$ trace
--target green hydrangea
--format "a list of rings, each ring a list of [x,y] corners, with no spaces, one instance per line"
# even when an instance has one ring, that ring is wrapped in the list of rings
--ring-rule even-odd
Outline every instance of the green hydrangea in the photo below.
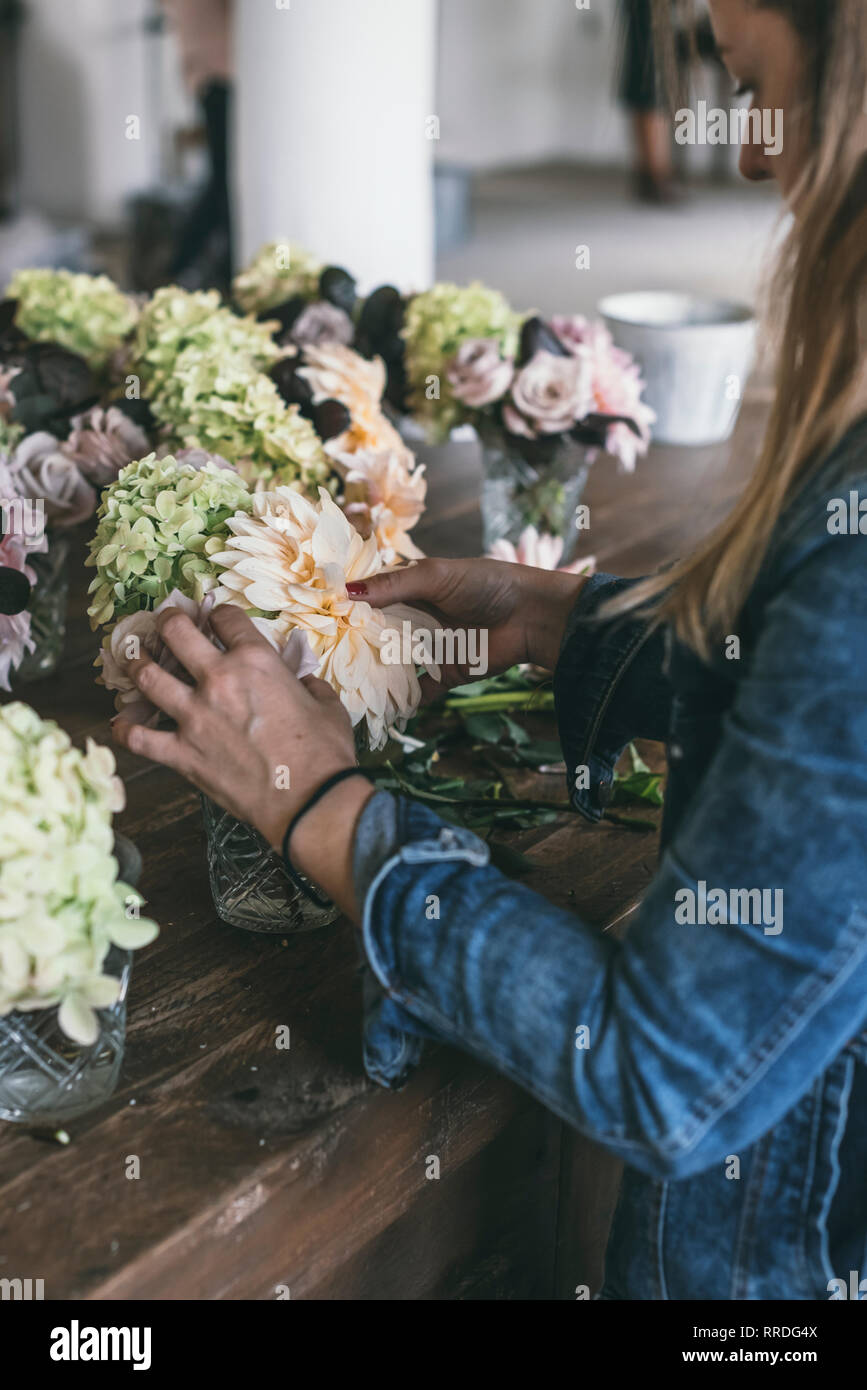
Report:
[[[112,812],[123,808],[124,797],[111,750],[89,740],[83,754],[54,722],[43,720],[24,703],[14,702],[0,708],[0,1016],[15,1010],[35,1010],[59,1005],[58,1023],[69,1036],[84,1044],[95,1042],[98,1030],[94,1009],[110,1006],[117,998],[118,980],[103,974],[104,961],[112,943],[127,949],[145,945],[157,935],[156,923],[137,915],[143,899],[119,879],[113,852]]]
[[[304,488],[313,490],[328,477],[331,465],[314,428],[294,406],[288,407],[271,379],[238,360],[205,356],[196,348],[189,348],[178,357],[173,377],[152,403],[155,416],[167,428],[178,445],[203,448],[239,465],[244,461],[246,474],[255,476],[277,465],[285,482],[298,480]]]
[[[133,360],[147,395],[156,400],[175,372],[179,357],[190,348],[215,362],[238,361],[258,370],[266,369],[281,355],[268,327],[252,318],[239,316],[223,305],[217,290],[189,292],[174,286],[158,289],[141,313],[133,345]]]
[[[265,244],[248,268],[241,272],[234,280],[232,289],[235,301],[244,312],[260,313],[275,307],[298,294],[308,300],[318,297],[319,278],[324,267],[314,256],[299,246],[286,242]]]
[[[57,343],[85,358],[94,370],[101,370],[136,324],[139,312],[131,299],[122,293],[108,277],[73,273],[68,271],[37,268],[21,270],[14,275],[5,291],[5,296],[18,300],[15,323],[31,339]]]
[[[170,455],[160,459],[154,453],[125,467],[102,495],[98,525],[86,563],[98,571],[88,590],[93,597],[88,612],[93,628],[145,609],[153,609],[176,588],[199,603],[218,582],[219,569],[209,557],[225,549],[230,532],[226,522],[238,511],[251,511],[252,498],[244,480],[235,472],[209,463],[199,469]]]
[[[477,282],[465,287],[443,282],[428,291],[413,297],[408,305],[404,330],[410,407],[414,415],[428,426],[434,439],[444,439],[465,413],[465,408],[452,396],[445,372],[446,366],[465,342],[475,338],[491,338],[500,341],[502,357],[513,357],[517,354],[522,316],[513,311],[503,295]],[[428,379],[431,375],[438,379],[440,398],[431,400],[427,395]]]

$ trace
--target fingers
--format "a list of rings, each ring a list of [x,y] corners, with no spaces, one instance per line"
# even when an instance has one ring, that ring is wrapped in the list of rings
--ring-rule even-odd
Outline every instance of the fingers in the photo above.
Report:
[[[441,701],[449,692],[450,686],[445,682],[437,682],[429,675],[425,673],[419,679],[421,694],[421,705],[427,705]]]
[[[339,695],[329,683],[315,676],[311,675],[302,679],[300,683],[319,703],[326,704],[339,703]]]
[[[214,608],[210,617],[211,625],[226,648],[230,650],[248,646],[263,647],[268,650],[272,650],[267,640],[258,630],[246,612],[237,606],[226,602]]]
[[[194,695],[192,688],[170,674],[158,665],[147,655],[127,661],[127,669],[136,686],[146,697],[148,701],[173,719],[180,720],[185,714]]]
[[[157,626],[160,637],[194,679],[200,680],[217,665],[220,655],[212,643],[202,634],[189,617],[176,608],[169,608],[158,615]]]
[[[112,723],[112,736],[116,742],[134,754],[175,769],[180,772],[184,772],[186,762],[180,737],[175,733],[154,730],[142,725],[125,720],[122,714]]]
[[[433,559],[425,559],[402,569],[371,576],[360,582],[347,584],[347,593],[350,598],[365,601],[377,608],[386,607],[394,603],[424,601],[435,604],[442,594],[450,562]]]

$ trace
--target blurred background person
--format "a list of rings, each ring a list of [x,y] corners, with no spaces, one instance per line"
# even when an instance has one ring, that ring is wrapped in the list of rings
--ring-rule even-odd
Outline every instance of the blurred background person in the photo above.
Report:
[[[232,0],[162,0],[170,28],[178,43],[184,79],[203,116],[209,168],[204,184],[182,224],[168,277],[194,289],[206,282],[226,287],[232,276],[232,238],[229,189],[229,133],[233,68],[231,48]]]
[[[622,0],[622,16],[624,49],[620,88],[621,99],[630,114],[635,162],[635,193],[641,200],[657,203],[675,202],[677,195],[674,180],[671,121],[663,107],[657,76],[657,67],[653,39],[652,0]]]

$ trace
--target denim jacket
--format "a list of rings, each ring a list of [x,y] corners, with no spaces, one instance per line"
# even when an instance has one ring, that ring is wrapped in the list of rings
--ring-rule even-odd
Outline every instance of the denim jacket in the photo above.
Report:
[[[571,1125],[625,1160],[626,1168],[606,1262],[605,1299],[829,1299],[843,1282],[867,1278],[867,536],[831,534],[828,507],[832,499],[864,498],[867,533],[867,420],[855,428],[813,476],[781,522],[733,637],[708,665],[639,618],[597,619],[600,603],[631,582],[600,574],[586,584],[568,626],[555,676],[555,697],[572,807],[591,821],[603,816],[622,749],[636,736],[666,741],[669,765],[659,870],[623,943],[611,940],[490,866],[487,845],[416,804],[379,793],[367,804],[359,825],[354,859],[367,969],[364,1049],[369,1076],[388,1088],[402,1085],[418,1062],[425,1036],[457,1044],[520,1083]]]

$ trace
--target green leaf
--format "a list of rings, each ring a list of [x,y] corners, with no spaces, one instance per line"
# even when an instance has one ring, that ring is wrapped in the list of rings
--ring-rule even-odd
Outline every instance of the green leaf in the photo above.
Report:
[[[648,772],[635,772],[624,778],[617,778],[614,788],[614,803],[626,801],[644,801],[656,806],[663,806],[663,794],[661,789],[662,775]]]
[[[651,769],[642,759],[639,754],[634,743],[630,743],[629,748],[632,764],[633,773],[650,773]]]
[[[487,714],[481,713],[468,716],[465,721],[465,727],[471,738],[490,744],[498,744],[505,730],[505,725],[501,716],[494,714]]]
[[[514,720],[503,714],[501,718],[505,726],[511,740],[516,746],[526,745],[530,743],[530,735],[519,725]]]

